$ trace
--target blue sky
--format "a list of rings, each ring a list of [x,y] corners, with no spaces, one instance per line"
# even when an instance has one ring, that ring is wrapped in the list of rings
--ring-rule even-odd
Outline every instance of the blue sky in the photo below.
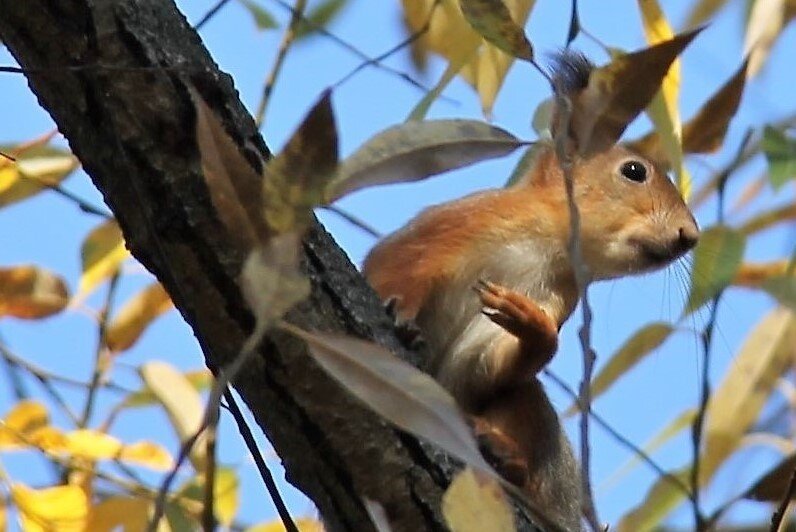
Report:
[[[696,405],[699,387],[699,344],[693,334],[679,333],[598,401],[594,407],[629,439],[642,444],[684,409]],[[79,245],[90,229],[100,222],[52,193],[0,210],[0,265],[36,262],[65,275],[74,291],[80,274]],[[594,345],[602,362],[642,325],[653,320],[677,321],[687,293],[684,273],[671,268],[658,274],[596,285],[592,290]],[[274,92],[263,129],[268,146],[277,151],[324,88],[336,83],[362,60],[324,37],[314,37],[291,50]],[[503,185],[516,161],[517,155],[414,184],[389,186],[357,193],[338,204],[386,234],[399,227],[425,206],[461,196],[474,190]],[[344,156],[376,132],[403,120],[422,95],[417,89],[386,72],[369,66],[335,91],[333,98]],[[244,103],[254,111],[281,32],[258,32],[247,12],[234,0],[200,31],[202,38],[220,67],[233,76]],[[18,353],[47,368],[85,380],[90,373],[96,339],[94,323],[85,314],[75,311],[41,322],[0,322],[1,339]],[[748,87],[724,148],[717,155],[688,161],[697,184],[732,156],[745,129],[795,112],[792,91],[796,78],[791,64],[796,37],[791,29],[781,38],[766,69]],[[743,2],[735,2],[721,13],[683,55],[681,111],[686,118],[735,70],[742,60]],[[164,359],[182,368],[200,367],[203,360],[193,336],[175,311],[158,321],[135,348],[121,357],[113,379],[132,388],[138,385],[133,366],[152,358]],[[603,519],[612,522],[641,499],[656,475],[640,465],[612,488],[600,484],[628,458],[628,452],[595,427],[592,449],[598,508]],[[353,0],[330,30],[372,57],[390,49],[403,38],[398,3]],[[721,308],[711,374],[716,383],[730,365],[743,337],[772,303],[765,295],[732,289]],[[534,138],[529,120],[538,103],[550,95],[542,78],[525,64],[513,67],[495,107],[492,122],[524,138]],[[37,105],[22,76],[3,74],[0,78],[0,143],[29,139],[53,128],[51,120]],[[590,32],[611,45],[634,50],[645,43],[635,1],[581,2],[581,21]],[[231,422],[222,423],[221,461],[242,466],[242,522],[257,522],[273,518],[272,508]],[[569,2],[538,0],[526,30],[539,56],[562,47],[567,30]],[[160,412],[150,409],[131,413],[119,421],[115,434],[127,440],[152,437],[174,448],[175,440]],[[764,449],[722,471],[707,502],[708,506],[743,488],[739,480],[754,478],[774,455]],[[454,101],[437,101],[428,116],[481,118],[477,96],[462,81],[455,80],[445,94]],[[576,316],[564,328],[560,350],[551,368],[575,387],[580,373],[580,349],[575,334],[580,319]],[[355,263],[360,264],[374,239],[330,213],[319,215]],[[747,258],[758,260],[781,258],[791,251],[793,230],[773,230],[749,243]],[[2,456],[11,474],[35,484],[48,478],[34,457]],[[690,457],[687,435],[683,435],[654,456],[666,469],[682,466]],[[123,301],[148,281],[140,265],[129,263],[118,300]],[[78,173],[66,181],[66,188],[98,204],[102,199],[84,174]],[[689,1],[664,1],[666,14],[676,27],[682,27]],[[195,23],[214,1],[177,2],[189,20]],[[311,504],[282,482],[293,512],[300,516],[311,511]],[[734,514],[741,519],[766,518],[767,508],[746,503]],[[582,36],[574,43],[600,64],[608,59],[590,40]],[[715,205],[709,204],[696,213],[703,228],[715,222]],[[400,52],[387,60],[392,67],[411,73],[407,52]],[[276,1],[259,1],[285,25],[289,15]],[[754,207],[785,202],[787,193],[776,197],[767,189]],[[445,65],[435,60],[423,82],[432,86]],[[552,384],[547,386],[556,405],[566,407],[570,401]],[[642,117],[628,132],[628,139],[647,131],[650,123]],[[743,175],[756,176],[766,170],[763,159],[752,162]],[[9,390],[0,386],[0,412],[7,410],[13,400]],[[747,180],[737,178],[727,189],[731,204]],[[690,525],[690,509],[675,512],[673,522]],[[702,327],[707,315],[702,312],[682,326]],[[114,396],[105,394],[100,408],[112,407]],[[2,49],[0,64],[14,64]],[[279,461],[268,448],[269,463],[277,467]],[[88,302],[98,307],[102,291]],[[744,218],[729,216],[730,225]],[[66,393],[76,401],[81,394]]]

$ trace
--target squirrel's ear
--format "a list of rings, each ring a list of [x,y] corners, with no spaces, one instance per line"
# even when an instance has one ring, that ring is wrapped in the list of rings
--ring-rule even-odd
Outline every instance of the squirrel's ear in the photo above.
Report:
[[[570,104],[570,113],[566,140],[580,155],[596,153],[608,149],[617,142],[626,128],[649,103],[658,91],[671,64],[702,29],[702,27],[633,53],[618,55],[607,65],[595,68],[582,54],[566,51],[554,57],[553,82],[558,101],[566,97]],[[554,124],[560,121],[562,109],[558,108],[554,114]],[[557,129],[554,125],[553,132],[555,138]]]

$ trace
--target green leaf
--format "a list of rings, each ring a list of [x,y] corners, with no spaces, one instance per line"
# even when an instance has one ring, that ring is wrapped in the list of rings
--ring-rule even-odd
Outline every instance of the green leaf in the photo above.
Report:
[[[256,2],[253,0],[240,0],[241,4],[249,11],[256,25],[259,30],[267,30],[279,28],[279,25],[275,18],[266,10]]]
[[[781,304],[789,308],[796,313],[796,277],[792,276],[780,276],[771,278],[765,281],[762,286],[764,290],[772,296]]]
[[[694,253],[694,258],[691,276],[691,291],[684,311],[685,315],[697,309],[713,297],[731,282],[742,261],[745,245],[745,237],[739,232],[724,226],[715,226],[702,234]]]
[[[786,136],[784,132],[778,130],[771,127],[765,127],[761,145],[765,154],[769,167],[769,178],[773,187],[778,190],[782,185],[796,176],[796,140]]]
[[[503,51],[515,57],[529,61],[533,61],[533,51],[532,46],[524,31],[512,18],[509,10],[502,0],[460,0],[460,7],[466,19],[470,24],[482,37],[496,46]]]
[[[344,162],[330,185],[329,196],[334,199],[366,187],[392,183],[416,181],[436,174],[465,166],[479,161],[506,155],[525,143],[506,131],[483,122],[471,120],[437,120],[439,121],[407,122],[384,131],[369,140]]]
[[[305,20],[300,20],[296,28],[294,40],[298,41],[314,34],[321,28],[326,28],[339,14],[346,5],[349,0],[324,0],[308,12]]]

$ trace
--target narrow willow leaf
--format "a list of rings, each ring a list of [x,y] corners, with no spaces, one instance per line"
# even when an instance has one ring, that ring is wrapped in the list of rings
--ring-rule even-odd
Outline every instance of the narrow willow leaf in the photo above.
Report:
[[[796,320],[790,311],[780,308],[766,315],[747,337],[724,378],[711,396],[706,415],[705,434],[705,448],[701,463],[701,484],[705,484],[738,446],[742,437],[758,418],[777,381],[793,358],[796,344]]]
[[[780,188],[783,184],[790,180],[796,179],[796,139],[789,138],[783,132],[769,126],[764,129],[763,138],[761,142],[761,147],[765,154],[768,163],[769,171],[769,179],[775,190]]]
[[[771,50],[785,23],[786,0],[755,0],[752,5],[746,30],[744,45],[744,54],[749,56],[749,75],[754,76],[761,70]]]
[[[687,498],[687,494],[677,485],[665,477],[657,480],[649,490],[641,503],[622,518],[615,528],[619,532],[635,532],[645,530],[655,530],[660,523],[673,510]],[[684,485],[688,485],[690,473],[690,467],[670,473],[675,477],[680,479]]]
[[[58,275],[33,265],[0,267],[0,317],[9,316],[25,319],[38,319],[50,316],[63,310],[68,302],[68,291],[65,281]]]
[[[462,167],[479,161],[506,155],[525,143],[506,131],[483,122],[468,120],[440,120],[421,122],[408,122],[381,132],[364,144],[342,164],[337,175],[330,186],[330,197],[334,199],[366,187],[401,182],[416,181],[440,173]]]
[[[465,18],[480,35],[503,51],[516,57],[528,61],[533,61],[533,49],[524,31],[512,18],[510,12],[502,0],[460,0],[460,6]]]
[[[308,296],[310,291],[309,280],[299,272],[300,247],[299,249],[300,237],[297,233],[285,233],[271,238],[264,244],[251,252],[243,267],[240,280],[242,293],[257,320],[257,336],[279,319],[294,305]]]
[[[324,192],[338,165],[338,140],[334,114],[331,102],[331,91],[326,91],[313,107],[278,155],[267,164],[264,170],[263,190],[264,214],[267,225],[275,234],[302,229],[308,225],[312,217],[312,208],[322,203],[324,199]]]
[[[529,146],[513,170],[505,186],[508,187],[518,183],[524,182],[527,177],[529,179],[536,163],[538,162],[539,156],[547,151],[548,145],[539,141]]]
[[[449,453],[479,470],[492,472],[491,468],[483,459],[470,429],[451,395],[431,377],[400,360],[387,350],[373,343],[348,337],[323,333],[311,333],[292,327],[288,331],[307,342],[308,347],[315,360],[334,378],[370,408],[400,428],[437,445]]]
[[[90,508],[85,530],[98,531],[105,531],[122,530],[126,532],[146,529],[149,521],[150,510],[153,504],[151,500],[144,498],[138,498],[118,495],[107,497]]]
[[[0,149],[3,153],[15,155],[16,163],[0,156],[0,208],[26,199],[52,186],[57,186],[73,172],[79,165],[77,159],[68,151],[52,147],[47,145],[50,136],[48,135],[30,143],[15,145],[1,145]]]
[[[295,42],[317,33],[321,29],[328,27],[333,20],[339,15],[348,2],[348,0],[323,0],[308,12],[306,17],[299,21],[295,31]]]
[[[85,491],[80,487],[75,485],[61,486],[39,489],[33,489],[19,483],[11,484],[10,492],[12,500],[19,510],[22,529],[28,532],[43,532],[53,530],[61,532],[83,532],[89,509],[89,502]]]
[[[775,261],[763,263],[756,263],[746,262],[740,265],[732,281],[733,286],[741,286],[753,288],[759,288],[769,279],[785,276],[789,269],[789,261],[784,259]]]
[[[477,47],[473,47],[469,54],[462,53],[457,60],[452,60],[448,65],[437,84],[420,100],[412,110],[407,118],[407,121],[420,121],[424,119],[434,101],[438,99],[442,92],[459,72],[460,72],[466,63],[471,60],[476,51]]]
[[[442,513],[449,528],[453,532],[511,531],[516,529],[513,510],[508,503],[505,495],[499,484],[492,478],[476,474],[471,468],[467,468],[456,475],[442,498]]]
[[[796,312],[796,277],[792,276],[783,276],[769,278],[763,283],[762,288],[773,297],[782,305],[790,309],[791,311]]]
[[[239,481],[237,472],[231,467],[217,467],[213,492],[215,516],[219,523],[227,527],[231,524],[237,513],[239,505]],[[203,501],[205,490],[205,474],[199,474],[178,490],[182,496],[201,502]]]
[[[684,165],[682,139],[682,127],[679,110],[680,74],[680,62],[677,58],[671,65],[663,80],[661,87],[645,111],[653,123],[660,139],[663,150],[675,173],[677,184],[684,198],[690,197],[691,189],[691,177]],[[647,42],[653,45],[674,38],[674,33],[663,12],[657,0],[637,0],[642,14],[643,24]]]
[[[148,387],[144,386],[140,390],[130,393],[124,400],[124,408],[130,408],[148,406],[157,403],[158,399]],[[212,384],[213,378],[211,373],[206,369],[194,370],[183,373],[185,378],[197,392],[208,390]]]
[[[684,310],[684,315],[692,312],[703,305],[731,282],[742,260],[745,246],[745,238],[741,233],[724,226],[716,226],[702,233],[699,242],[694,252],[694,258],[691,276],[691,287],[689,297]]]
[[[392,528],[389,523],[389,519],[383,506],[374,500],[365,497],[363,500],[364,505],[369,517],[377,532],[392,532]]]
[[[81,255],[82,271],[76,300],[81,300],[91,292],[101,283],[117,273],[122,264],[130,255],[126,248],[125,243],[120,227],[114,218],[101,223],[88,234],[81,244]]]
[[[581,27],[580,22],[578,11],[578,0],[572,0],[572,4],[570,22],[566,42],[566,47],[569,47],[581,31]]]
[[[647,355],[659,347],[670,335],[674,329],[669,323],[652,323],[639,330],[615,353],[611,356],[592,381],[591,397],[595,399],[607,391],[617,380],[628,372]],[[571,415],[578,411],[577,405],[573,405],[567,410],[565,415]]]
[[[266,234],[262,211],[262,177],[257,174],[241,152],[239,147],[227,133],[222,124],[195,89],[190,90],[196,113],[196,138],[200,156],[203,174],[216,214],[227,230],[228,234],[242,247],[249,248],[262,238]]]
[[[239,0],[241,3],[251,15],[255,23],[256,27],[260,30],[269,30],[278,28],[279,25],[275,18],[264,8],[259,3],[254,0]]]
[[[114,316],[107,327],[105,339],[108,348],[114,351],[125,351],[135,344],[147,328],[158,317],[174,307],[168,294],[160,283],[155,282],[137,294],[126,303]]]
[[[688,16],[686,26],[690,28],[703,24],[717,12],[727,4],[727,0],[697,0],[692,6]]]
[[[163,406],[181,442],[193,437],[201,426],[204,415],[204,410],[201,398],[195,389],[179,371],[168,363],[157,361],[152,361],[142,365],[139,369],[139,374],[143,382],[152,392]],[[197,470],[202,470],[206,461],[206,446],[204,442],[205,438],[201,435],[192,447],[189,455],[192,463]]]
[[[299,532],[324,532],[326,530],[321,522],[312,518],[301,517],[294,519],[294,523]],[[252,526],[245,529],[244,532],[287,532],[282,520],[278,519],[277,520]]]
[[[672,63],[702,29],[686,32],[671,39],[633,53],[618,56],[608,64],[592,71],[587,87],[574,96],[570,130],[581,153],[594,153],[614,145],[629,124],[650,102],[659,89]]]

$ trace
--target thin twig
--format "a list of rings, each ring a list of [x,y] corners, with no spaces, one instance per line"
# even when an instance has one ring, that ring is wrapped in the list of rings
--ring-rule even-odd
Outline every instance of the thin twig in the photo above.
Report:
[[[298,529],[289,512],[279,492],[275,481],[258,447],[255,439],[231,391],[228,387],[224,392],[224,397],[227,403],[229,411],[232,415],[238,427],[238,429],[256,465],[267,490],[273,502],[285,528],[286,532],[298,532]]]
[[[685,494],[690,497],[690,489],[682,480],[664,469],[646,452],[624,436],[601,416],[597,414],[594,410],[590,410],[590,415],[593,420],[620,444],[628,449],[642,461],[652,469],[662,478],[670,482]],[[548,369],[544,369],[543,372],[549,378],[574,400],[580,409],[580,399],[575,391],[562,379],[557,375]]]
[[[427,94],[432,90],[406,73],[386,65],[380,61],[375,61],[369,56],[352,44],[305,17],[301,22],[305,24],[312,30],[325,37],[360,59],[366,61],[370,65],[398,77],[419,90]],[[284,0],[272,0],[291,13],[296,9]],[[451,102],[455,102],[455,100],[445,97],[439,98]]]
[[[563,172],[570,220],[570,236],[568,245],[571,261],[582,309],[583,321],[578,334],[583,355],[583,374],[579,390],[579,402],[581,406],[580,429],[580,448],[583,516],[595,532],[602,529],[597,513],[591,484],[589,420],[591,408],[591,383],[596,355],[591,345],[591,335],[592,313],[588,297],[588,288],[590,281],[590,276],[583,258],[580,240],[581,232],[580,212],[575,200],[574,187],[573,162],[567,144],[570,117],[572,112],[572,105],[567,95],[554,86],[558,114],[556,128],[555,147],[558,163]]]
[[[216,523],[214,507],[216,475],[217,470],[216,455],[217,429],[219,413],[219,405],[217,404],[208,406],[214,410],[213,417],[215,422],[211,423],[207,430],[206,445],[206,462],[204,476],[204,498],[201,519],[202,527],[205,532],[212,532],[216,528]]]
[[[288,27],[285,31],[281,42],[273,65],[266,79],[263,90],[260,102],[254,116],[256,124],[258,128],[262,126],[269,101],[275,84],[285,60],[288,52],[294,41],[299,25],[304,18],[304,13],[307,4],[307,0],[296,0]]]
[[[120,273],[117,271],[111,276],[104,304],[99,317],[97,346],[95,352],[95,357],[94,366],[85,404],[83,412],[78,424],[80,428],[86,427],[90,420],[96,400],[98,388],[107,369],[106,365],[109,358],[109,352],[106,339],[108,324],[114,298],[120,277]]]
[[[337,215],[344,219],[348,222],[362,230],[377,239],[381,238],[383,235],[377,230],[360,218],[352,214],[345,210],[333,205],[327,205],[322,208]]]
[[[211,7],[194,26],[194,30],[198,31],[218,13],[230,0],[218,0],[216,4]]]

